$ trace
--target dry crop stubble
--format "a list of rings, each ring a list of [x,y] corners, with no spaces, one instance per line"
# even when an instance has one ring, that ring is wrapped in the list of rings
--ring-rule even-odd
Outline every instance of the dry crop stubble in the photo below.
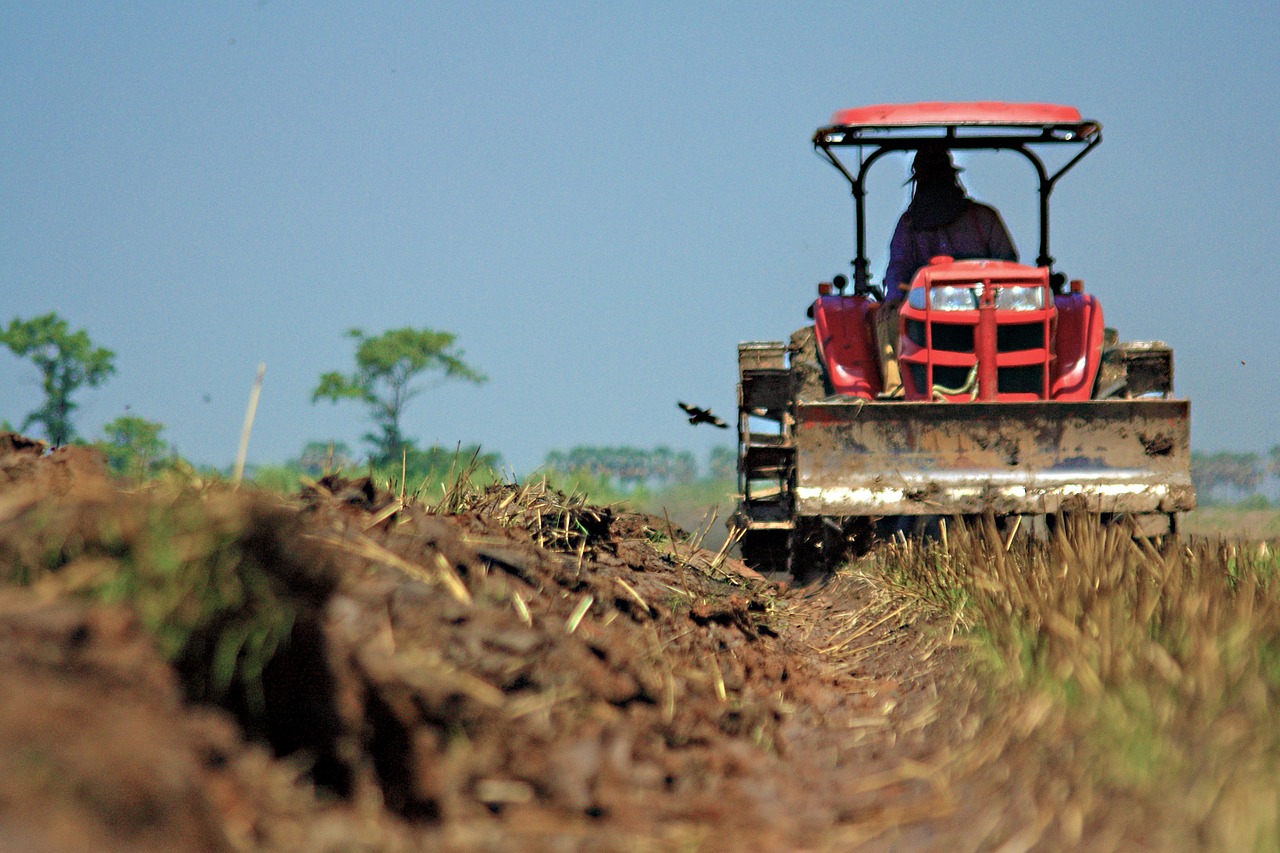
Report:
[[[1159,548],[1121,525],[1102,526],[1084,519],[1068,519],[1048,541],[1008,537],[989,519],[975,525],[952,525],[945,545],[890,544],[854,566],[854,570],[895,596],[912,598],[957,629],[987,698],[972,741],[958,744],[957,760],[947,773],[981,805],[997,793],[1009,803],[1003,815],[991,814],[988,839],[1018,840],[1060,846],[1154,845],[1161,849],[1273,849],[1280,841],[1280,761],[1280,560],[1266,544],[1204,540],[1172,541]]]

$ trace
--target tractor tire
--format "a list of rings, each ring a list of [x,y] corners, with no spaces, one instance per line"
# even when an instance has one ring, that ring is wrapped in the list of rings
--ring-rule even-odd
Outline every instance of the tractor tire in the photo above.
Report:
[[[779,579],[789,574],[790,562],[791,532],[783,530],[749,530],[744,532],[739,547],[742,559],[749,567],[770,579]]]

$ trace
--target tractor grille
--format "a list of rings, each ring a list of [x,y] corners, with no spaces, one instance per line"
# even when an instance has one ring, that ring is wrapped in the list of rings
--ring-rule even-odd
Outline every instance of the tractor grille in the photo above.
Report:
[[[997,351],[1001,353],[1013,352],[1043,347],[1045,330],[1042,322],[1031,323],[1002,325],[997,328]]]
[[[1035,349],[1043,346],[1044,327],[1042,323],[1027,323],[1000,326],[997,330],[997,352],[1004,353]],[[970,353],[975,352],[975,337],[973,324],[949,324],[934,321],[932,325],[933,336],[932,341],[933,349],[947,352]],[[907,336],[920,347],[926,346],[926,325],[924,321],[908,320],[906,326]]]
[[[1013,393],[1042,395],[1044,386],[1044,367],[1040,365],[1005,367],[999,368],[997,374],[997,385],[999,394]],[[935,367],[935,379],[938,371]]]
[[[970,324],[953,324],[941,323],[935,321],[932,325],[933,333],[933,348],[940,351],[967,353],[974,353],[974,327]],[[921,347],[926,346],[925,322],[910,319],[907,323],[907,333],[910,339]]]
[[[957,393],[972,393],[971,380],[972,368],[951,366],[935,365],[934,370],[934,387],[940,390],[944,388]],[[913,379],[917,388],[925,388],[927,383],[926,367],[921,364],[910,364]]]
[[[1056,310],[1047,285],[1047,271],[1039,270],[1033,274],[1003,275],[977,281],[956,275],[965,262],[955,262],[955,269],[927,267],[923,288],[918,281],[902,310],[902,346],[898,356],[908,399],[933,400],[942,397],[953,401],[978,400],[1028,401],[1048,398],[1050,391],[1049,374],[1053,356],[1052,331]],[[963,298],[967,289],[972,301]]]

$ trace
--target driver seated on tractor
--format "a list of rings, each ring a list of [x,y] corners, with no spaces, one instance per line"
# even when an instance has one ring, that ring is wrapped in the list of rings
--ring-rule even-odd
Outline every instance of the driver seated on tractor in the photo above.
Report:
[[[885,293],[883,303],[877,313],[877,337],[885,391],[883,397],[901,397],[903,393],[896,355],[899,331],[899,313],[906,290],[918,270],[936,256],[943,255],[960,260],[967,259],[1018,260],[1017,250],[1000,215],[994,208],[971,199],[958,178],[959,168],[954,165],[949,150],[940,146],[919,149],[914,159],[910,181],[915,184],[911,201],[899,220],[891,241],[889,262],[884,279]]]

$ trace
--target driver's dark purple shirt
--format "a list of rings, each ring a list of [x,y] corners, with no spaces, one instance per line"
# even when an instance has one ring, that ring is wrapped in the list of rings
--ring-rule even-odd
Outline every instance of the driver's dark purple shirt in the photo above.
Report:
[[[1017,250],[998,212],[987,205],[969,199],[968,207],[956,220],[945,226],[918,230],[913,227],[910,210],[901,216],[891,241],[890,260],[884,279],[886,301],[903,297],[898,283],[909,284],[917,271],[935,256],[946,255],[959,260],[967,259],[1018,260]]]

